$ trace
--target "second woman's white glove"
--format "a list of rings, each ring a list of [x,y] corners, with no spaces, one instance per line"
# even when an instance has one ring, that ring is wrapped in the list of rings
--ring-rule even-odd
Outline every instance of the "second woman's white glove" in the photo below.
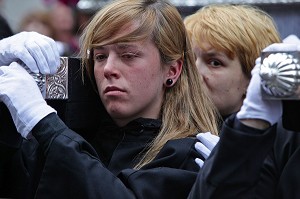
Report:
[[[51,74],[55,74],[60,64],[60,57],[57,46],[56,42],[52,39],[48,37],[38,33],[34,32],[21,32],[10,37],[0,40],[0,66],[6,66],[15,61],[21,60],[33,73]]]
[[[205,132],[207,133],[198,133],[196,137],[201,142],[197,142],[195,145],[195,147],[198,153],[199,153],[206,159],[210,154],[213,149],[218,142],[220,138],[218,136],[214,135],[209,132]],[[195,161],[199,166],[201,168],[203,167],[204,161],[199,158],[196,158]]]
[[[6,105],[9,110],[13,120],[18,132],[25,138],[29,138],[30,132],[37,123],[46,116],[51,113],[56,112],[52,107],[48,106],[46,102],[43,98],[41,93],[34,79],[22,66],[15,62],[14,62],[8,66],[0,66],[0,100]]]

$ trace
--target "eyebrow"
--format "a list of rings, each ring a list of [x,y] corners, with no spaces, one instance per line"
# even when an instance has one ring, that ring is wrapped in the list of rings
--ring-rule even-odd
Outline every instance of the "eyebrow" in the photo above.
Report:
[[[121,50],[128,49],[139,49],[140,47],[140,46],[133,44],[120,43],[115,45],[118,47],[116,48]]]
[[[141,47],[135,44],[121,43],[118,43],[114,44],[109,44],[112,45],[118,50],[133,49],[141,49]],[[109,45],[105,45],[103,46],[98,46],[94,48],[96,49],[100,49],[98,50],[105,49],[106,46],[110,46]]]
[[[207,56],[212,57],[216,56],[227,57],[225,53],[221,52],[223,53],[217,52],[205,52],[204,54]]]

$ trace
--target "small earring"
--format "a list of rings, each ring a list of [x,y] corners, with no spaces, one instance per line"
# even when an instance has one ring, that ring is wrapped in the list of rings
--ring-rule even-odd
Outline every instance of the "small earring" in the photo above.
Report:
[[[171,79],[167,79],[166,84],[167,86],[171,86],[173,84],[173,80]]]

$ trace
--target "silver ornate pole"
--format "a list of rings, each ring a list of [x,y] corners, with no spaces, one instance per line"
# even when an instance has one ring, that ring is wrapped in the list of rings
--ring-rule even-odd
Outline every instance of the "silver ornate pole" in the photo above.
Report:
[[[296,51],[291,51],[289,52],[263,52],[261,56],[261,63],[260,74],[262,81],[261,83],[262,87],[262,93],[264,98],[273,99],[300,99],[300,61],[299,63],[300,56],[300,52]]]

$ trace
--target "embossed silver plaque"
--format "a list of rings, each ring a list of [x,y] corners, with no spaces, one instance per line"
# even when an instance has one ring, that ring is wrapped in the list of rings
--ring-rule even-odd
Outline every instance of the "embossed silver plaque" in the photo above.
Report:
[[[45,99],[68,99],[68,57],[61,57],[60,59],[61,61],[60,66],[56,74],[52,75],[46,75],[45,80],[45,92],[44,90]]]
[[[292,51],[288,52],[263,52],[261,56],[261,66],[260,70],[262,93],[262,97],[269,99],[300,99],[300,61],[299,63],[300,56],[300,52],[296,51]]]
[[[68,127],[79,132],[83,133],[83,129],[99,129],[99,119],[102,118],[105,120],[110,117],[107,113],[94,86],[92,81],[90,81],[89,76],[86,71],[83,71],[81,66],[82,62],[81,58],[77,57],[61,57],[60,62],[61,60],[60,66],[56,74],[52,75],[44,75],[40,73],[34,73],[26,66],[20,62],[28,72],[33,77],[46,100],[47,104],[56,110],[58,115]]]

